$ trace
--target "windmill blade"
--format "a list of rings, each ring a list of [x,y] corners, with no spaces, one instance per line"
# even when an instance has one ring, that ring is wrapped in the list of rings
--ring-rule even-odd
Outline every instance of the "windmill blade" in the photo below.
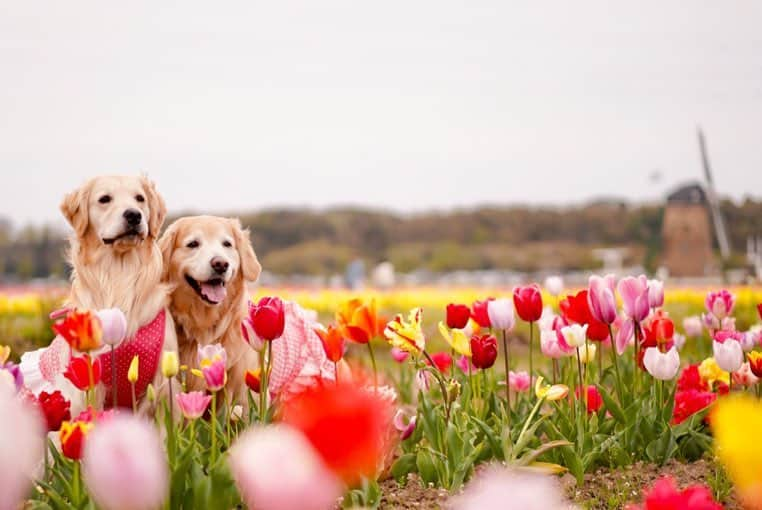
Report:
[[[717,240],[721,255],[723,259],[729,258],[730,252],[729,243],[716,194],[715,188],[704,135],[700,127],[697,128],[699,145],[704,173],[707,183],[707,198],[715,230]]]

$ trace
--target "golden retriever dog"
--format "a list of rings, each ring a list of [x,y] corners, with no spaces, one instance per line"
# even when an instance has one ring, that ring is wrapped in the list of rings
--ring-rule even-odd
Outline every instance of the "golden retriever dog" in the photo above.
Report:
[[[66,195],[59,209],[73,228],[67,257],[72,267],[71,291],[65,304],[67,308],[98,310],[117,308],[123,312],[126,318],[127,330],[125,339],[117,348],[117,394],[120,406],[130,405],[129,389],[125,392],[127,366],[133,355],[139,354],[141,375],[138,394],[142,395],[150,382],[159,390],[162,375],[158,369],[162,350],[177,350],[174,322],[167,310],[170,286],[161,281],[163,260],[157,242],[166,213],[166,207],[153,182],[143,176],[103,176],[90,179],[79,188]],[[110,355],[99,356],[103,365],[102,381],[98,388],[99,404],[110,404],[111,384]],[[40,381],[42,385],[63,383],[59,381]]]
[[[261,270],[247,231],[243,230],[238,219],[209,216],[182,217],[170,225],[158,243],[163,256],[164,280],[173,286],[170,301],[170,310],[176,324],[181,365],[197,367],[197,347],[220,342],[227,352],[229,397],[246,404],[245,371],[258,367],[258,355],[244,340],[241,330],[241,322],[247,312],[247,283],[256,281]],[[188,390],[204,390],[203,380],[189,376],[187,383]]]

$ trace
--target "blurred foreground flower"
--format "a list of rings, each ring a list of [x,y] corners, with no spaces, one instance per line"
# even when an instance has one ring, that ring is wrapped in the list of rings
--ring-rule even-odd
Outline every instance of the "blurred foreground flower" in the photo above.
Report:
[[[748,396],[727,396],[718,400],[711,414],[710,423],[715,439],[715,451],[730,476],[741,499],[748,509],[762,509],[762,444],[758,439],[760,430],[762,430],[762,403]]]
[[[709,488],[701,485],[694,485],[680,491],[677,487],[674,479],[666,475],[655,482],[651,488],[645,492],[643,505],[628,505],[626,510],[722,510],[723,506],[715,501]]]
[[[466,487],[463,494],[454,499],[453,506],[454,510],[502,510],[508,508],[515,508],[523,510],[551,510],[570,509],[574,507],[564,500],[561,488],[556,479],[550,476],[528,471],[514,470],[494,466],[487,468],[476,476]]]
[[[329,510],[334,508],[343,490],[341,483],[324,464],[315,450],[300,432],[286,425],[279,424],[268,427],[250,429],[240,436],[231,449],[229,460],[233,477],[245,503],[253,510]]]
[[[0,387],[0,442],[0,509],[17,509],[31,487],[34,471],[42,461],[44,453],[44,446],[45,428],[39,414],[30,406],[18,400],[13,393],[4,388]]]
[[[125,415],[118,415],[113,418],[97,425],[87,439],[82,463],[85,480],[91,496],[98,506],[104,510],[148,510],[160,508],[167,495],[168,485],[168,468],[163,444],[156,429],[151,423],[137,417]]]
[[[289,400],[282,407],[282,421],[302,432],[319,453],[328,467],[340,478],[350,485],[357,483],[364,476],[374,478],[380,461],[387,454],[385,440],[392,428],[393,410],[391,404],[383,396],[382,392],[348,383],[328,384],[309,389]]]

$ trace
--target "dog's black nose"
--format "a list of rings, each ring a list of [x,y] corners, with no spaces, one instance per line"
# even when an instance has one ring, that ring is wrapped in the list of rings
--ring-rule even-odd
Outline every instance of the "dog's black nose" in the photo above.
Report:
[[[213,257],[210,262],[211,266],[216,273],[221,275],[227,272],[229,266],[229,262],[220,257]]]
[[[132,226],[136,226],[140,224],[142,218],[142,214],[139,210],[135,209],[128,209],[123,213],[123,217],[124,217],[128,225]]]

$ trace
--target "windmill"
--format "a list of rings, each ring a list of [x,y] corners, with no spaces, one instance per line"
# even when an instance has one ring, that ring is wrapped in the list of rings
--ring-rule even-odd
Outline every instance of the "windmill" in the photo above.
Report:
[[[707,201],[714,227],[716,237],[721,256],[723,260],[727,259],[730,254],[730,249],[726,229],[723,221],[715,188],[708,155],[704,133],[700,127],[697,127],[697,133],[703,168],[706,181],[706,189]]]

